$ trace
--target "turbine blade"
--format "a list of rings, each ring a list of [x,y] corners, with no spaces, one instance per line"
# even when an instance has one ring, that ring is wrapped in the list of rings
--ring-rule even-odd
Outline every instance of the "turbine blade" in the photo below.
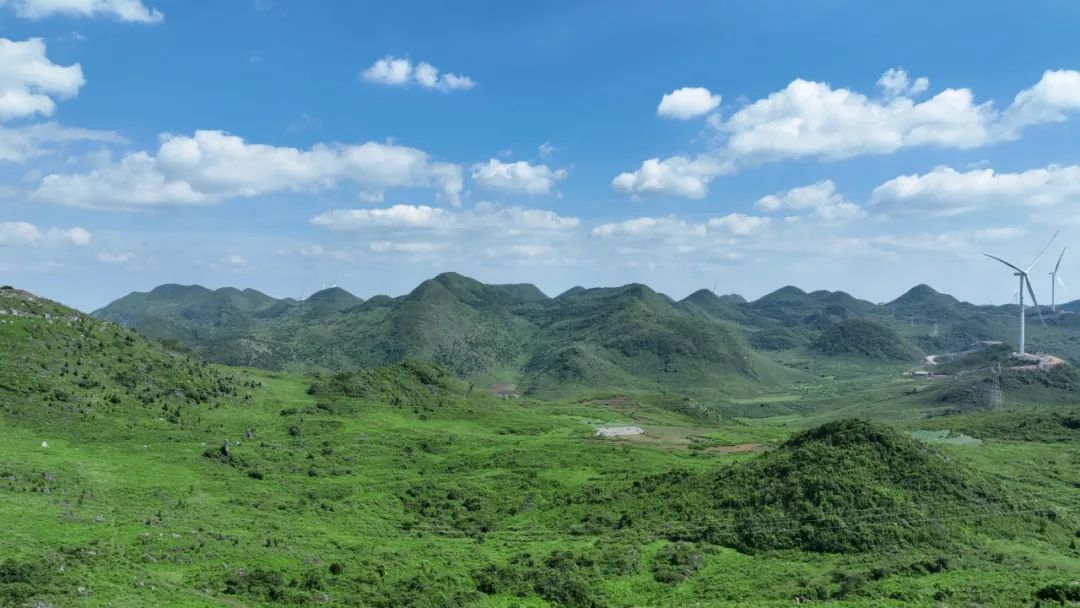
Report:
[[[1056,274],[1058,271],[1061,265],[1063,257],[1068,247],[1064,247],[1066,248],[1063,248],[1058,260],[1055,266],[1053,273]]]
[[[1024,271],[1008,262],[1000,258],[984,253],[984,256],[996,260],[1017,271],[1021,273],[1026,273]]]
[[[1042,314],[1041,309],[1039,305],[1030,281],[1030,280],[1025,273],[1023,278],[1028,292],[1037,311],[1040,319],[1043,325],[1046,326],[1045,320]],[[1024,314],[1022,310],[1020,314]]]
[[[1064,289],[1066,293],[1071,298],[1071,294],[1067,286],[1064,282],[1059,276],[1055,274],[1055,277],[1057,281]]]
[[[1038,261],[1041,257],[1049,248],[1054,241],[1060,233],[1060,229],[1052,236],[1050,240],[1040,253],[1036,257],[1028,267],[1026,272],[1030,270]]]

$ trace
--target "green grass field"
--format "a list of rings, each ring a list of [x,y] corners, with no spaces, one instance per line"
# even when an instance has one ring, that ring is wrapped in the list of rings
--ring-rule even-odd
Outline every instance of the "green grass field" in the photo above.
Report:
[[[12,571],[0,586],[13,606],[37,600],[53,606],[262,606],[285,605],[456,606],[653,606],[790,605],[796,596],[870,606],[923,604],[1013,606],[1035,602],[1038,589],[1075,580],[1080,570],[1075,509],[1080,507],[1080,442],[987,440],[980,446],[941,446],[949,457],[989,475],[1024,497],[1023,509],[951,511],[939,523],[959,529],[965,540],[959,545],[836,554],[787,550],[747,553],[705,542],[679,544],[664,533],[613,526],[603,509],[589,510],[587,497],[625,488],[635,480],[676,470],[702,474],[752,459],[751,453],[727,454],[706,448],[746,443],[774,446],[798,429],[831,417],[882,409],[886,418],[919,421],[920,413],[904,405],[902,387],[886,383],[895,394],[890,406],[863,407],[864,399],[887,399],[889,392],[869,382],[827,412],[807,410],[808,416],[702,417],[678,411],[670,398],[643,396],[564,402],[495,399],[480,393],[444,406],[396,407],[337,396],[323,401],[308,393],[310,378],[244,369],[241,374],[261,384],[247,399],[202,412],[197,426],[181,428],[164,421],[134,425],[122,438],[105,440],[74,428],[52,434],[6,423],[0,430],[0,506],[9,525],[0,545]],[[594,424],[640,423],[661,441],[595,438]],[[803,393],[747,400],[749,404],[825,401],[820,388]],[[224,458],[219,448],[229,439],[231,456]]]

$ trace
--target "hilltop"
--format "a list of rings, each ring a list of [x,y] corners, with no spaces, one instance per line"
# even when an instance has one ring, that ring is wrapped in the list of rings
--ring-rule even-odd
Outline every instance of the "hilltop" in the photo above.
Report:
[[[949,459],[935,449],[887,427],[856,419],[842,419],[799,433],[775,449],[727,470],[691,475],[669,474],[639,482],[631,494],[637,505],[648,505],[656,511],[636,515],[647,522],[683,521],[674,528],[687,530],[680,535],[686,540],[716,542],[750,552],[789,549],[826,553],[877,551],[906,546],[944,546],[961,538],[955,531],[937,524],[930,516],[961,513],[974,509],[1010,509],[1010,498],[1001,488]],[[878,514],[890,515],[886,524]]]

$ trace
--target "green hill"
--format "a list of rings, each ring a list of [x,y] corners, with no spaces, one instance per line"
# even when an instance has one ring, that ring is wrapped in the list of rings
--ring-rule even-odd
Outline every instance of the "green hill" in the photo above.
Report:
[[[245,387],[237,380],[218,372],[199,361],[131,331],[98,320],[61,305],[20,290],[0,288],[0,410],[8,420],[44,431],[67,430],[81,435],[124,436],[140,426],[156,426],[159,419],[173,425],[195,426],[208,408],[239,396]]]
[[[730,388],[737,392],[748,384],[774,384],[781,378],[792,379],[795,375],[755,353],[721,324],[701,321],[697,316],[686,314],[681,306],[643,285],[632,284],[621,288],[585,290],[562,298],[564,305],[548,311],[549,316],[536,338],[536,347],[523,369],[532,386],[563,393],[586,388],[616,387],[655,388],[667,387]]]
[[[921,284],[914,287],[893,301],[885,305],[890,312],[904,318],[917,317],[925,320],[938,321],[954,319],[970,311],[975,307],[969,304],[965,305],[952,296],[938,292],[928,285]]]
[[[752,352],[724,323],[760,323],[753,310],[729,300],[697,295],[679,304],[643,285],[571,290],[552,300],[530,284],[487,285],[455,273],[445,273],[422,283],[408,295],[396,299],[380,296],[360,304],[342,290],[321,292],[303,302],[279,301],[263,308],[233,306],[227,310],[228,322],[220,323],[189,312],[206,308],[204,301],[222,296],[204,289],[164,287],[159,293],[133,294],[95,313],[98,317],[117,320],[152,335],[182,342],[214,362],[270,368],[330,371],[385,365],[413,358],[432,362],[460,376],[488,382],[497,380],[522,384],[526,392],[550,394],[617,386],[646,390],[679,384],[689,389],[730,389],[738,392],[757,384],[769,384],[795,375]],[[157,295],[163,291],[172,295],[167,306]]]
[[[348,397],[366,402],[413,408],[429,408],[455,402],[467,396],[472,387],[439,367],[416,360],[407,360],[401,363],[377,368],[365,369],[352,372],[342,372],[319,378],[309,387],[308,394],[321,398]]]
[[[912,347],[891,328],[879,322],[858,318],[837,322],[824,331],[811,345],[813,352],[828,356],[852,356],[885,361],[909,361],[918,358],[918,352]]]
[[[668,474],[636,483],[632,494],[635,506],[650,509],[637,514],[645,528],[674,521],[675,537],[694,542],[705,541],[728,545],[749,552],[789,549],[826,553],[851,553],[917,546],[945,548],[965,537],[962,528],[943,523],[945,516],[1010,509],[1011,500],[1001,488],[929,446],[889,428],[854,418],[829,423],[796,435],[777,448],[730,469],[698,474]]]
[[[339,287],[332,287],[314,293],[303,301],[303,305],[329,309],[336,312],[343,312],[364,303],[362,299],[357,297],[345,290]]]
[[[679,302],[679,306],[686,311],[712,320],[732,322],[750,327],[768,325],[769,321],[749,306],[741,296],[733,295],[718,296],[709,290],[702,289],[693,293]]]
[[[844,292],[833,292],[822,290],[807,293],[796,287],[786,286],[752,302],[748,305],[761,315],[779,322],[787,326],[797,326],[817,330],[822,330],[837,322],[851,318],[880,314],[880,308],[867,301],[859,300]]]

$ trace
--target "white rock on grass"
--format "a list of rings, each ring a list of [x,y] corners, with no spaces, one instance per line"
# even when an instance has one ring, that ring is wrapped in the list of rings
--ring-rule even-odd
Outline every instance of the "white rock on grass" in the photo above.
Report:
[[[605,437],[611,437],[630,436],[643,434],[644,430],[638,426],[620,426],[618,427],[601,427],[597,428],[596,433],[598,436]]]

